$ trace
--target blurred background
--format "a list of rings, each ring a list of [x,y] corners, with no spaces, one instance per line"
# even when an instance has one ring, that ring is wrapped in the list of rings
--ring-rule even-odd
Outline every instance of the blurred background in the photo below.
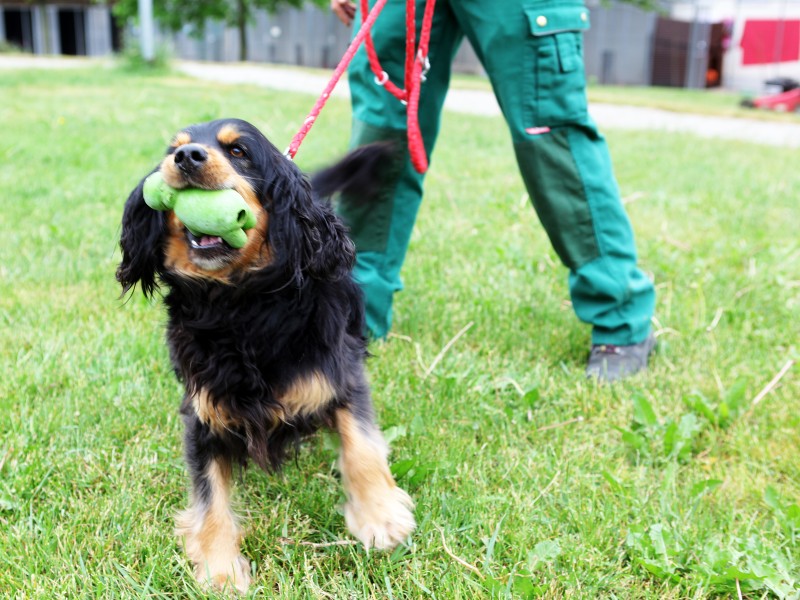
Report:
[[[763,92],[766,80],[781,78],[800,80],[800,0],[703,0],[661,3],[647,0],[601,2],[589,0],[592,26],[585,36],[585,60],[589,82],[616,85],[648,85],[693,88],[719,87],[740,92]],[[153,0],[155,47],[174,58],[221,62],[246,61],[326,68],[334,67],[348,43],[351,32],[332,15],[325,0],[305,3],[301,0],[205,0],[197,1]],[[141,32],[137,0],[101,3],[84,0],[0,0],[0,50],[45,55],[107,56],[136,46]],[[460,73],[481,73],[480,65],[468,43],[464,43],[453,67]]]

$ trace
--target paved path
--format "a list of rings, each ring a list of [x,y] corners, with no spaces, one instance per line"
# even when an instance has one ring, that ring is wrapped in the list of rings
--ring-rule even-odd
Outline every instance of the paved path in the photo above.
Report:
[[[741,118],[720,117],[674,112],[650,108],[596,103],[592,103],[589,110],[601,129],[611,128],[693,133],[697,136],[746,141],[775,146],[800,147],[800,124]],[[319,95],[326,84],[330,76],[289,67],[279,67],[250,63],[210,63],[191,61],[175,61],[175,68],[196,78],[231,84],[250,84],[275,89]],[[461,113],[488,116],[500,115],[499,108],[491,91],[451,89],[445,103],[445,109]],[[0,56],[0,70],[12,68],[59,68],[78,67],[105,62],[88,59],[19,56]],[[333,97],[348,97],[346,78],[342,78],[334,92]]]

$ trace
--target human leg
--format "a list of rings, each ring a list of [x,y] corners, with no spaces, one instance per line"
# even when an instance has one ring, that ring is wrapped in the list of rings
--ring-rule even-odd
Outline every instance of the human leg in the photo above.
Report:
[[[587,112],[582,54],[582,31],[588,27],[588,12],[580,1],[520,2],[511,12],[506,4],[479,0],[463,0],[452,7],[460,26],[472,43],[489,76],[511,133],[521,174],[538,215],[561,261],[570,269],[569,284],[574,310],[580,319],[593,325],[592,340],[594,344],[632,345],[648,338],[654,303],[654,286],[636,264],[637,260],[632,229],[620,199],[607,146]]]
[[[375,141],[391,141],[397,145],[398,153],[396,163],[386,170],[381,192],[375,201],[365,204],[343,195],[336,208],[348,225],[358,252],[354,275],[365,293],[367,328],[374,337],[381,338],[386,336],[391,326],[391,313],[393,294],[402,288],[400,273],[421,201],[424,176],[416,172],[410,162],[407,148],[406,107],[376,83],[363,47],[356,55],[348,70],[353,108],[352,148]],[[429,52],[431,67],[420,93],[420,126],[428,156],[432,154],[439,127],[440,115],[450,78],[450,65],[461,38],[448,5],[443,1],[434,15]],[[379,60],[391,79],[402,87],[405,55],[405,1],[390,0],[375,23],[372,34]],[[417,19],[419,28],[424,2],[417,0]]]

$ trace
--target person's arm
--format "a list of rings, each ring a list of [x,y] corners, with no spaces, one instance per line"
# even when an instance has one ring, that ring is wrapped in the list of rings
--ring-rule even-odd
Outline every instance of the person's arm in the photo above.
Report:
[[[352,0],[331,0],[331,8],[334,14],[338,17],[341,22],[347,26],[351,25],[355,16],[356,6]]]

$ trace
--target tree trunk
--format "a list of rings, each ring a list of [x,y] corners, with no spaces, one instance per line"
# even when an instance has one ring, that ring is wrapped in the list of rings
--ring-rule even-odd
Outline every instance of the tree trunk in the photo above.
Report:
[[[239,61],[246,61],[248,53],[247,40],[247,7],[246,0],[237,0],[238,20],[238,27],[240,42],[240,50]]]

